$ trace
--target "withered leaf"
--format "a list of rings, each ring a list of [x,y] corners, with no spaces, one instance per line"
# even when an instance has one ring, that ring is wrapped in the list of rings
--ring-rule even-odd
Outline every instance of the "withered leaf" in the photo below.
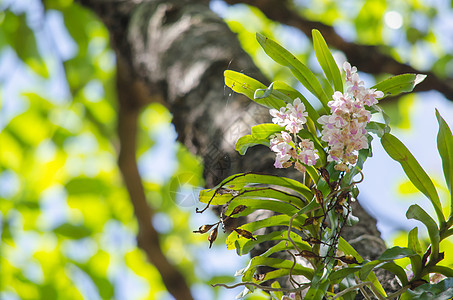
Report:
[[[350,196],[349,191],[343,191],[338,197],[337,203],[340,205],[343,205],[349,197]]]
[[[328,173],[327,169],[323,168],[320,168],[319,170],[321,174],[321,175],[326,182],[329,183],[330,179],[329,172]]]
[[[337,214],[342,214],[343,212],[343,206],[338,204],[336,204],[334,209]]]
[[[210,249],[213,243],[216,239],[217,238],[218,226],[212,230],[208,238],[209,243],[210,243],[209,247]]]
[[[265,279],[266,275],[266,273],[262,274],[256,274],[253,276],[256,281],[263,281]]]
[[[315,188],[313,188],[314,194],[315,192],[316,201],[317,203],[322,205],[324,201],[322,192],[319,190]]]
[[[198,233],[203,234],[209,231],[215,224],[207,225],[209,224],[200,226],[198,230],[197,231],[193,231],[193,233]]]
[[[338,259],[347,264],[360,264],[356,259],[356,258],[351,255],[347,255],[339,257],[338,258]]]
[[[306,250],[302,250],[299,254],[296,254],[296,256],[301,256],[305,258],[316,258],[320,257],[316,254],[310,251]]]
[[[311,244],[321,244],[321,241],[319,239],[312,237],[307,237],[309,238],[304,238],[303,240]]]
[[[305,220],[303,226],[311,225],[312,224],[317,225],[318,223],[317,219],[318,219],[321,217],[319,216],[315,217],[310,217]]]
[[[233,230],[243,237],[249,239],[256,240],[256,239],[251,232],[248,231],[243,229],[237,228]]]
[[[243,211],[248,207],[244,205],[239,205],[235,207],[230,215],[231,216],[239,213]]]

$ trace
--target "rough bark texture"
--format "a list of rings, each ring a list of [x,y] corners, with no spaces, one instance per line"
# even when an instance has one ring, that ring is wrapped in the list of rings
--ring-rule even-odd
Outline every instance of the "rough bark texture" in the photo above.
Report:
[[[239,157],[234,150],[234,143],[239,136],[249,132],[251,126],[268,119],[268,112],[240,95],[233,95],[224,87],[223,73],[227,68],[244,72],[266,83],[266,80],[246,53],[242,50],[236,37],[219,17],[210,11],[206,1],[185,1],[181,0],[165,1],[118,1],[79,0],[82,4],[96,12],[109,30],[118,61],[118,85],[120,102],[119,131],[121,149],[119,163],[134,206],[140,229],[138,236],[139,245],[147,254],[149,259],[160,271],[168,290],[178,299],[191,299],[189,288],[176,268],[167,262],[160,249],[157,234],[151,224],[153,209],[147,203],[136,167],[135,154],[135,135],[137,116],[141,108],[152,101],[159,101],[167,106],[173,115],[173,121],[178,133],[178,140],[192,152],[204,158],[206,184],[211,187],[230,174],[245,171],[256,171],[275,173],[272,154],[264,147],[254,147],[243,157]],[[345,235],[352,239],[366,235],[353,243],[357,250],[367,258],[375,258],[385,249],[374,220],[357,206],[356,213],[360,210],[361,222]],[[371,236],[374,244],[368,243]]]

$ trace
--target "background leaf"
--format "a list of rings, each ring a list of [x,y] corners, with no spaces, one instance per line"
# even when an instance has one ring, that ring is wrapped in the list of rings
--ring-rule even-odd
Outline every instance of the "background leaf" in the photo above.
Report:
[[[395,96],[405,92],[409,92],[413,91],[414,87],[425,79],[427,75],[417,74],[404,74],[400,75],[393,76],[380,82],[371,88],[384,92],[384,97],[380,99],[380,100],[388,96]]]
[[[414,157],[401,141],[389,133],[385,133],[381,139],[381,142],[385,150],[391,158],[399,162],[408,177],[415,186],[430,200],[435,210],[440,223],[444,223],[445,219],[442,212],[442,208],[439,197],[432,181]]]
[[[333,86],[335,91],[343,92],[343,83],[340,70],[339,69],[321,33],[317,30],[312,30],[312,34],[314,50],[316,54],[317,59],[323,70],[326,77]]]

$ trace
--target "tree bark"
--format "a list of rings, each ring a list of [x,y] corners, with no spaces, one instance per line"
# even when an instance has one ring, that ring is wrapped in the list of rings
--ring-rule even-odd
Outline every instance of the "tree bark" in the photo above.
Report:
[[[140,1],[78,0],[82,4],[96,12],[110,32],[112,46],[116,52],[118,63],[118,88],[120,92],[119,130],[121,146],[120,165],[123,172],[139,224],[139,246],[147,253],[149,260],[158,266],[154,255],[159,247],[150,220],[153,209],[146,203],[141,184],[127,181],[127,175],[136,172],[127,168],[136,162],[134,151],[127,143],[135,144],[135,140],[126,137],[134,134],[136,117],[142,107],[152,101],[159,101],[165,104],[173,115],[173,120],[178,136],[178,141],[185,145],[191,152],[202,157],[204,162],[204,170],[207,186],[213,186],[230,174],[247,171],[256,171],[276,174],[273,164],[274,157],[266,147],[253,147],[241,158],[234,150],[234,144],[238,137],[249,132],[251,126],[269,120],[268,110],[254,104],[243,96],[231,93],[224,85],[223,73],[227,68],[243,72],[267,84],[267,80],[257,68],[251,59],[242,49],[235,35],[221,19],[209,9],[207,1],[161,0]],[[376,227],[376,221],[360,208],[361,222],[354,227],[354,232],[345,232],[351,238],[357,238],[356,231],[373,237],[376,247],[369,247],[369,238],[358,239],[354,245],[360,254],[368,258],[374,258],[381,253],[385,246]],[[181,284],[175,267],[166,265],[159,270],[169,291],[178,299],[189,299],[190,292],[186,284]],[[284,174],[295,178],[297,172]],[[177,294],[182,287],[184,294]],[[133,126],[129,134],[127,126]],[[140,181],[136,173],[134,179]],[[125,162],[124,155],[130,160]]]

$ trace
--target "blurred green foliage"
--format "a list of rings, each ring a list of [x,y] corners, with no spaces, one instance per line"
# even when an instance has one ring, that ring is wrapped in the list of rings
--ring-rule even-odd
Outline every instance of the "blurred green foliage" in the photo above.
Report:
[[[42,14],[39,1],[33,4],[39,9],[27,8],[27,1],[5,1],[0,4],[0,54],[5,64],[5,53],[13,53],[16,60],[14,67],[29,75],[22,79],[19,97],[6,93],[5,84],[16,70],[8,70],[0,80],[0,192],[0,299],[160,299],[167,295],[159,274],[153,266],[147,263],[145,255],[137,246],[135,240],[137,225],[129,199],[116,164],[117,151],[116,124],[115,63],[114,54],[109,45],[109,36],[105,27],[92,13],[69,0],[45,0]],[[346,29],[352,39],[364,43],[391,46],[389,52],[401,61],[432,70],[442,77],[451,76],[453,60],[450,50],[444,47],[441,35],[433,25],[441,12],[420,1],[341,1],[294,1],[295,10],[308,18]],[[192,191],[193,187],[203,186],[201,162],[183,147],[173,142],[175,169],[166,177],[145,179],[144,183],[149,202],[159,213],[157,220],[164,252],[183,272],[191,285],[233,281],[230,273],[200,274],[197,268],[201,258],[197,253],[206,248],[205,237],[192,234],[193,205],[180,203],[181,184]],[[298,34],[295,44],[291,36],[294,30],[269,20],[258,9],[241,5],[226,9],[224,17],[247,51],[265,74],[294,86],[289,71],[268,59],[255,40],[255,31],[280,41],[313,69],[314,56],[309,40]],[[138,156],[144,158],[159,142],[156,132],[171,129],[171,115],[163,106],[155,104],[147,107],[141,116]],[[60,15],[72,42],[57,41],[44,24],[49,13]],[[400,32],[405,38],[398,38],[384,25],[384,14],[390,10],[397,10],[405,19]],[[387,108],[402,127],[410,127],[408,116],[410,97]],[[53,96],[43,86],[60,75],[64,70],[64,97]],[[74,44],[74,51],[60,57],[60,43]],[[421,50],[428,58],[436,58],[428,61],[420,59]],[[213,297],[222,297],[222,292],[215,288]],[[447,256],[445,261],[451,265],[453,257]],[[11,104],[10,96],[21,101]],[[6,105],[16,107],[7,113]],[[397,239],[394,244],[407,243]],[[420,19],[424,21],[425,26],[419,26]]]

